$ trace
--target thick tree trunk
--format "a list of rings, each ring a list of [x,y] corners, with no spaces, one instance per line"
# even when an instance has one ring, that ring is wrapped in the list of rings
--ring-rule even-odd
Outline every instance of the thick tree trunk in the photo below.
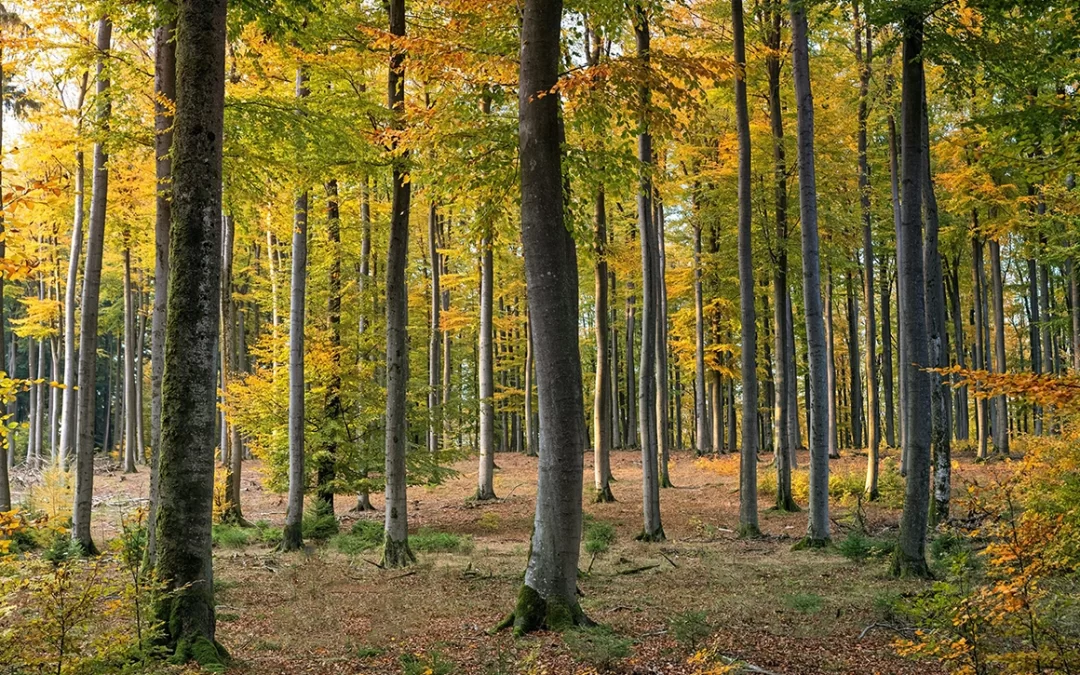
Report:
[[[798,108],[798,154],[803,263],[803,301],[807,335],[810,387],[809,405],[810,411],[810,512],[807,543],[813,546],[824,545],[830,538],[828,492],[829,472],[826,436],[826,347],[821,303],[820,256],[818,229],[816,181],[814,163],[814,113],[810,79],[806,9],[802,0],[791,0],[791,11],[793,54],[793,70]]]
[[[530,316],[533,320],[542,446],[540,453],[535,517],[529,561],[515,611],[504,624],[512,625],[517,635],[542,628],[561,629],[588,622],[576,597],[582,514],[582,459],[586,438],[578,332],[578,276],[574,240],[563,220],[563,181],[561,161],[558,93],[537,97],[538,92],[550,92],[558,79],[562,6],[560,0],[525,0],[522,15],[519,102],[519,140],[521,160],[521,220]]]
[[[481,500],[495,499],[493,485],[495,442],[493,316],[493,244],[489,230],[481,242],[481,275],[478,382],[480,402],[479,429],[479,466],[476,499]]]
[[[167,590],[159,608],[166,644],[180,662],[195,659],[203,665],[220,667],[226,656],[216,643],[211,541],[216,383],[214,369],[214,353],[217,340],[221,249],[221,172],[225,55],[225,0],[179,0],[177,18],[177,101],[176,105],[169,302],[167,310],[165,368],[162,392],[157,577],[165,582]]]
[[[594,221],[594,276],[596,360],[593,415],[593,433],[595,501],[599,503],[615,501],[610,486],[611,417],[610,356],[608,289],[608,265],[606,257],[607,220],[604,188],[602,184],[596,190]],[[531,404],[526,412],[531,415]],[[527,347],[530,358],[532,349]],[[526,391],[528,397],[532,392]]]
[[[740,297],[742,406],[742,443],[740,451],[740,506],[739,535],[752,537],[759,536],[757,493],[758,418],[757,347],[754,268],[752,259],[751,144],[745,73],[746,57],[743,2],[739,0],[731,0],[734,58],[737,68],[735,83],[736,126],[738,135],[738,230],[737,239]]]
[[[657,317],[659,293],[657,236],[652,210],[652,139],[649,129],[649,109],[651,94],[648,83],[638,87],[638,100],[641,131],[638,136],[638,157],[640,169],[637,203],[638,232],[642,259],[642,294],[640,365],[638,375],[638,422],[642,456],[643,514],[643,529],[638,538],[643,541],[661,541],[665,538],[660,515],[657,467],[658,457],[658,434],[656,414],[656,381]],[[633,19],[638,58],[643,68],[648,68],[650,60],[650,31],[647,12],[640,4],[634,7]]]
[[[385,503],[385,535],[383,563],[386,567],[403,567],[416,559],[408,545],[406,459],[408,441],[406,413],[408,378],[408,300],[406,280],[411,184],[408,178],[408,151],[402,152],[392,168],[392,206],[386,268],[386,380]],[[392,46],[388,72],[388,106],[394,118],[394,126],[400,126],[404,112],[405,52]],[[390,0],[388,4],[390,34],[396,36],[405,36],[405,0]]]
[[[295,199],[292,244],[292,264],[290,289],[289,340],[288,475],[289,483],[286,516],[281,547],[286,551],[297,550],[303,546],[302,530],[305,484],[305,354],[304,339],[306,304],[307,260],[307,240],[309,192],[301,185]],[[296,73],[295,87],[297,100],[308,96],[307,74],[304,66],[298,66]]]
[[[173,108],[165,103],[176,101],[176,61],[175,24],[172,20],[165,22],[159,9],[158,20],[163,22],[154,32],[155,152],[156,195],[155,200],[155,256],[154,295],[151,328],[151,452],[150,503],[147,520],[148,537],[147,546],[147,562],[151,567],[156,563],[157,509],[159,490],[158,460],[160,452],[162,401],[162,382],[164,367],[167,297],[169,270],[169,246],[171,219],[171,191],[173,124]]]
[[[86,385],[79,388],[78,403],[78,433],[75,476],[74,503],[72,515],[72,537],[88,553],[97,552],[90,533],[90,525],[93,490],[95,391],[100,287],[109,175],[107,150],[100,141],[94,144],[91,201],[86,261],[84,272],[80,329],[79,366],[78,381]],[[96,42],[98,52],[96,85],[98,106],[96,114],[97,127],[103,133],[108,131],[111,114],[109,95],[110,81],[106,73],[107,53],[111,47],[112,21],[106,16],[99,19]]]
[[[908,13],[903,22],[902,135],[903,198],[901,238],[898,243],[901,296],[901,342],[904,347],[905,360],[900,367],[905,399],[901,405],[907,408],[902,416],[906,429],[903,441],[908,462],[908,471],[898,545],[893,560],[893,572],[900,576],[929,576],[925,547],[929,508],[930,459],[930,428],[923,417],[930,404],[930,382],[927,373],[928,355],[923,266],[923,246],[921,212],[924,162],[921,135],[923,68],[922,55],[923,17]]]

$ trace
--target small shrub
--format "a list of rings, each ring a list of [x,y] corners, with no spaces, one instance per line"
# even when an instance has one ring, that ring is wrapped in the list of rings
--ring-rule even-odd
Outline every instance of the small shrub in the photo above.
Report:
[[[268,521],[262,520],[255,523],[255,533],[258,540],[267,545],[273,547],[278,546],[282,540],[282,528],[273,527]]]
[[[823,600],[821,596],[813,593],[803,593],[802,592],[784,596],[784,604],[788,607],[801,613],[810,614],[816,613],[822,609],[823,605]]]
[[[356,648],[356,657],[362,660],[377,657],[383,654],[385,650],[379,647],[367,646],[361,646]]]
[[[214,524],[212,530],[212,538],[214,545],[224,548],[243,548],[247,546],[251,543],[253,531],[236,525]]]
[[[415,552],[425,552],[429,553],[440,552],[467,552],[472,550],[472,541],[469,537],[452,533],[438,531],[425,528],[420,528],[416,533],[409,536],[409,542],[411,549]]]
[[[403,654],[400,658],[403,670],[403,675],[449,675],[455,672],[456,666],[453,662],[445,659],[435,651],[427,655],[419,654]]]
[[[614,526],[610,523],[604,521],[594,520],[586,525],[584,536],[584,543],[586,552],[590,554],[597,555],[607,551],[616,538],[616,534]]]
[[[497,530],[500,525],[500,518],[498,514],[493,511],[485,511],[480,517],[477,522],[477,525],[482,529],[492,531]]]
[[[339,552],[349,555],[355,555],[376,549],[383,544],[384,536],[384,530],[381,523],[371,520],[357,520],[348,534],[338,535],[332,539],[332,544]]]
[[[758,491],[760,496],[772,498],[776,496],[778,487],[776,472],[771,470],[758,471]]]
[[[698,645],[711,635],[713,631],[712,626],[707,620],[706,612],[696,611],[687,611],[675,615],[668,619],[668,630],[678,643],[689,647],[691,651],[696,651]]]
[[[330,538],[339,533],[339,527],[337,519],[333,513],[313,513],[304,517],[302,524],[302,534],[305,539],[309,539],[322,541]]]
[[[609,668],[618,660],[630,656],[633,641],[616,633],[606,626],[598,626],[586,628],[577,628],[563,633],[563,640],[574,659],[601,670]]]
[[[853,531],[836,544],[837,551],[842,555],[852,560],[861,562],[870,558],[884,557],[892,553],[896,543],[887,539],[874,538],[857,531]]]

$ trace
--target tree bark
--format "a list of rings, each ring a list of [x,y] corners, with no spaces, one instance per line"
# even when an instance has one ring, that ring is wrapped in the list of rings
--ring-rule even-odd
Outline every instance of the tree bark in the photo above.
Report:
[[[971,238],[972,256],[972,269],[974,296],[974,315],[976,339],[975,344],[973,369],[978,370],[989,370],[989,360],[985,326],[987,322],[984,257],[982,236],[979,232],[977,210],[972,210],[972,234]],[[988,420],[987,401],[983,396],[976,396],[976,415],[978,444],[977,455],[978,459],[985,459],[988,454]]]
[[[612,502],[614,498],[610,485],[611,419],[610,357],[608,287],[608,265],[606,257],[607,220],[604,188],[602,184],[597,187],[595,202],[594,225],[594,276],[596,360],[593,415],[593,433],[595,501],[599,503]]]
[[[738,229],[737,239],[740,295],[742,404],[742,443],[740,451],[740,509],[739,532],[741,536],[754,537],[759,536],[757,493],[757,456],[758,446],[757,429],[758,419],[757,346],[754,269],[752,257],[751,146],[746,79],[746,56],[743,1],[732,0],[731,5],[735,63],[737,68],[735,79],[735,103],[738,140]]]
[[[292,240],[292,264],[290,290],[289,343],[288,474],[289,481],[286,516],[281,547],[284,551],[298,550],[303,546],[302,530],[305,484],[305,382],[304,344],[307,268],[307,238],[309,195],[307,188],[300,186],[295,198]],[[307,73],[303,65],[297,67],[295,83],[296,99],[308,97]]]
[[[810,79],[806,9],[802,0],[791,0],[793,54],[793,69],[798,107],[798,154],[803,263],[803,299],[807,336],[810,388],[809,404],[810,412],[810,512],[807,543],[813,546],[824,545],[830,538],[828,492],[829,472],[826,436],[826,348],[821,304],[820,257],[818,230],[816,183],[814,161],[814,113]]]
[[[240,503],[240,484],[243,456],[239,432],[235,425],[229,422],[227,411],[231,402],[229,388],[240,369],[237,357],[236,316],[232,282],[235,233],[235,225],[232,215],[225,215],[222,219],[223,234],[220,309],[220,319],[221,331],[219,348],[222,388],[223,413],[221,417],[222,431],[222,447],[231,449],[224,458],[226,472],[224,502],[220,518],[223,522],[241,525],[245,524]]]
[[[586,440],[578,332],[578,276],[574,239],[564,223],[558,92],[550,93],[558,79],[562,6],[561,0],[525,0],[522,15],[519,102],[519,142],[521,161],[521,220],[530,316],[533,320],[542,446],[540,453],[535,517],[529,561],[514,613],[504,623],[520,634],[543,628],[560,629],[588,622],[578,603],[576,591],[582,516],[582,456]]]
[[[211,529],[214,468],[215,380],[214,353],[218,335],[217,307],[220,301],[222,145],[225,55],[225,0],[179,0],[177,18],[177,87],[170,265],[160,451],[157,578],[165,582],[166,590],[158,610],[168,647],[179,661],[198,660],[202,666],[220,667],[227,656],[214,640],[215,632]]]
[[[928,354],[923,266],[923,247],[921,214],[924,160],[921,133],[923,70],[922,54],[923,18],[910,12],[903,21],[902,142],[903,189],[901,238],[898,243],[901,296],[901,338],[905,356],[900,370],[905,398],[901,405],[907,409],[902,416],[906,429],[903,441],[908,462],[906,489],[898,543],[893,560],[893,571],[895,575],[925,577],[930,574],[926,559],[925,544],[929,510],[930,452],[930,428],[922,417],[930,405],[930,382],[927,374]]]
[[[670,389],[668,363],[668,312],[666,274],[665,220],[663,205],[657,192],[653,203],[654,209],[653,229],[656,237],[654,253],[656,258],[656,363],[655,368],[656,384],[656,397],[655,401],[659,459],[659,484],[661,488],[673,487],[669,473],[670,451]]]
[[[885,432],[885,444],[889,447],[896,447],[894,385],[892,319],[891,302],[892,298],[891,277],[888,270],[887,259],[882,258],[880,281],[882,330],[882,375],[884,399],[884,406],[883,413]]]
[[[100,286],[106,215],[109,172],[107,151],[102,141],[94,143],[91,202],[86,261],[84,272],[80,329],[80,356],[78,380],[86,385],[79,388],[78,405],[78,440],[76,446],[76,469],[72,523],[72,537],[89,554],[97,552],[90,531],[93,488],[95,393]],[[107,53],[111,47],[112,23],[108,16],[99,19],[96,39],[97,59],[97,100],[96,123],[101,134],[109,130],[111,112],[109,98],[110,80],[106,73]]]
[[[131,271],[130,248],[125,241],[123,256],[124,277],[123,284],[124,297],[123,302],[123,324],[124,338],[123,353],[124,421],[124,473],[136,473],[136,449],[135,445],[136,425],[136,417],[139,413],[135,405],[135,323]],[[127,234],[125,240],[131,235]]]
[[[335,422],[335,429],[345,429],[345,422],[341,399],[341,304],[342,300],[340,214],[338,198],[338,185],[335,178],[326,182],[328,250],[330,261],[328,280],[327,319],[331,356],[331,372],[325,395],[326,418]],[[321,516],[333,516],[337,457],[339,448],[340,432],[334,431],[326,443],[316,466],[316,484],[315,507],[316,513]]]
[[[439,427],[441,384],[441,356],[442,344],[440,324],[441,299],[440,278],[440,262],[438,228],[438,214],[436,205],[433,201],[429,206],[428,227],[428,242],[431,267],[431,287],[428,367],[428,390],[427,394],[428,416],[427,449],[429,453],[438,453],[440,440]]]
[[[493,487],[495,440],[493,314],[493,244],[490,229],[481,242],[481,277],[479,355],[479,384],[480,409],[479,432],[479,459],[478,482],[476,496],[476,500],[488,500],[496,498]]]
[[[408,178],[408,151],[401,152],[392,166],[392,205],[386,271],[386,390],[385,493],[385,533],[383,564],[387,567],[402,567],[410,564],[416,559],[408,545],[406,462],[408,439],[406,414],[408,378],[408,295],[406,281],[411,184]],[[392,113],[394,126],[400,128],[404,114],[405,52],[397,47],[391,47],[388,75],[388,107]],[[402,38],[406,31],[405,0],[390,0],[388,4],[390,34]]]
[[[992,297],[994,318],[994,368],[996,373],[1006,373],[1005,329],[1002,268],[999,242],[992,239],[989,244],[991,261]],[[994,416],[993,426],[995,451],[1007,456],[1009,452],[1009,429],[1007,399],[1004,395],[999,395],[994,398]],[[1043,361],[1047,361],[1047,335],[1043,335]]]
[[[710,427],[707,410],[704,355],[705,334],[704,329],[701,248],[701,224],[699,220],[694,225],[694,292],[695,314],[695,430],[696,452],[698,456],[704,456],[712,452]]]
[[[824,301],[826,344],[826,384],[827,406],[827,440],[828,454],[830,458],[839,457],[838,444],[838,433],[839,425],[837,401],[837,385],[836,378],[834,313],[833,311],[834,301],[833,276],[831,266],[826,273]]]
[[[151,327],[151,473],[147,529],[148,535],[146,559],[151,568],[156,562],[157,508],[159,497],[159,463],[162,407],[162,384],[164,365],[167,299],[169,268],[169,246],[171,219],[171,189],[173,128],[173,110],[165,101],[174,102],[176,97],[176,63],[175,20],[166,21],[159,9],[158,19],[163,24],[154,30],[155,158],[156,189],[155,194],[155,257],[154,294]],[[69,284],[72,274],[69,270]]]

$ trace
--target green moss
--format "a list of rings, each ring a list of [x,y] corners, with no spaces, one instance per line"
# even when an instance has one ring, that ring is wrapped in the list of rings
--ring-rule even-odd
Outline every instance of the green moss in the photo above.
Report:
[[[381,565],[385,568],[390,569],[407,567],[416,562],[416,557],[410,548],[408,539],[401,541],[397,541],[386,535],[384,541],[383,556]]]
[[[806,536],[798,542],[792,547],[793,551],[816,550],[827,549],[831,544],[831,540],[827,538],[822,539]]]
[[[666,536],[662,527],[660,527],[656,532],[647,532],[643,531],[638,535],[635,540],[648,543],[657,543],[666,541]]]
[[[762,536],[760,528],[756,525],[746,524],[740,524],[738,531],[738,537],[745,539],[754,539],[759,538]]]
[[[229,655],[219,643],[201,635],[186,638],[178,642],[170,662],[177,664],[182,664],[194,662],[207,671],[219,673],[225,672],[229,659]]]
[[[891,574],[896,578],[932,579],[933,575],[925,558],[912,558],[904,554],[901,547],[897,546],[893,556],[891,568]]]
[[[544,600],[537,591],[525,584],[521,584],[514,612],[503,619],[495,630],[512,627],[514,636],[520,637],[528,633],[544,629],[560,632],[581,626],[590,626],[595,625],[584,613],[577,602],[558,599]]]
[[[593,501],[595,503],[614,503],[616,500],[609,485],[605,485],[602,489],[596,490]]]

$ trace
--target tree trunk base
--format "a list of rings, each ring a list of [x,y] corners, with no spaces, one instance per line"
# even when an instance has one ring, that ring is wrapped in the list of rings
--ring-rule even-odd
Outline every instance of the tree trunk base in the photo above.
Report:
[[[638,541],[649,543],[657,543],[666,541],[666,536],[662,527],[654,532],[642,532],[634,538]]]
[[[299,550],[303,548],[302,525],[299,523],[293,525],[286,524],[283,530],[283,537],[280,546],[280,551],[285,552]]]
[[[761,538],[762,534],[760,528],[756,525],[744,524],[746,525],[741,524],[738,529],[737,534],[738,538],[743,539],[754,539]]]
[[[381,564],[385,569],[395,569],[407,567],[415,563],[417,559],[408,544],[408,540],[400,541],[396,541],[387,536],[385,539],[382,559]]]
[[[532,588],[523,584],[520,590],[514,611],[510,613],[492,629],[491,634],[511,627],[515,637],[520,637],[528,633],[543,630],[560,632],[581,626],[595,626],[594,622],[586,616],[575,598],[569,600],[558,598],[544,599]]]
[[[483,501],[492,501],[497,499],[493,489],[484,489],[478,488],[471,499],[478,502]]]
[[[605,484],[602,488],[596,490],[593,502],[596,503],[614,503],[616,500],[609,484]]]
[[[372,512],[377,510],[370,502],[370,495],[367,493],[362,493],[357,495],[357,502],[354,508],[351,509],[350,512]]]
[[[827,538],[814,538],[808,535],[802,539],[792,547],[792,551],[815,550],[825,549],[831,545],[831,539]]]
[[[673,488],[675,487],[668,475],[663,475],[660,480],[660,488]]]
[[[779,512],[790,513],[796,513],[801,511],[801,509],[795,501],[792,495],[790,493],[785,495],[778,493],[776,502],[774,509]]]
[[[898,578],[905,578],[924,579],[929,580],[934,578],[925,559],[926,558],[911,558],[903,554],[900,548],[898,547],[893,557],[891,567],[891,575]]]
[[[210,672],[224,672],[230,660],[229,655],[225,648],[216,641],[200,635],[180,639],[177,643],[172,655],[168,660],[172,663],[183,664],[194,662],[204,669]]]

